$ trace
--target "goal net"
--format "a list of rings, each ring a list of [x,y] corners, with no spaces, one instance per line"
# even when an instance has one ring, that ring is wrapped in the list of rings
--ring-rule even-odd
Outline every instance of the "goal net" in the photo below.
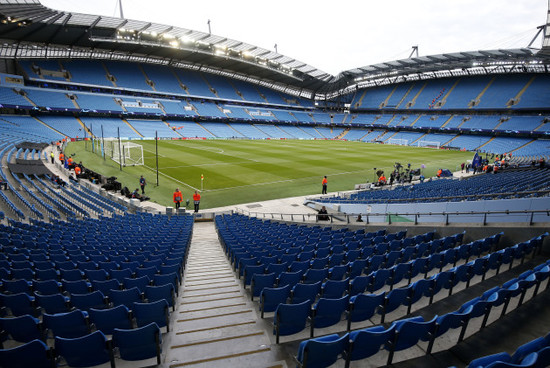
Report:
[[[402,145],[407,146],[409,141],[407,139],[395,138],[391,138],[386,142],[389,144],[398,145]]]
[[[118,141],[118,139],[105,139],[104,145],[104,149],[105,155],[117,163],[123,166],[131,166],[144,165],[143,150],[142,145],[128,141]]]
[[[418,141],[418,147],[422,147],[433,148],[439,149],[440,147],[440,142],[438,141],[430,141],[420,140],[422,141]]]

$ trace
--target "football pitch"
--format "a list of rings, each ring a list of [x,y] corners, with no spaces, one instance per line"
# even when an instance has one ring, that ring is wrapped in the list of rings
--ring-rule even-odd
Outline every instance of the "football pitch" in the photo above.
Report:
[[[155,141],[133,141],[143,146],[145,166],[125,167],[121,171],[119,165],[108,158],[104,160],[98,152],[92,153],[91,142],[74,142],[67,145],[66,154],[73,154],[76,162],[82,161],[85,166],[107,177],[116,176],[121,183],[132,191],[137,188],[140,174],[147,179],[146,193],[153,201],[163,205],[172,205],[172,194],[176,187],[184,193],[184,201],[190,199],[195,190],[202,191],[201,209],[280,198],[316,194],[320,194],[322,176],[328,176],[328,192],[353,190],[355,184],[372,182],[376,171],[383,170],[388,177],[397,161],[405,168],[410,163],[413,170],[423,165],[425,177],[433,176],[440,167],[456,171],[461,163],[472,158],[473,154],[469,152],[377,144],[349,141],[269,140],[159,140],[158,145],[158,187],[157,182]]]

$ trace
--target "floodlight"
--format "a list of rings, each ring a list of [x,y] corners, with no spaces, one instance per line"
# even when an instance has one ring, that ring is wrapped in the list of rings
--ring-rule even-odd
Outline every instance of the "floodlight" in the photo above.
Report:
[[[169,33],[166,33],[162,35],[163,38],[168,39],[173,39],[177,38],[173,35]]]
[[[237,50],[229,48],[227,51],[229,54],[234,55],[241,55],[241,52]]]
[[[243,54],[244,57],[251,58],[253,57],[253,54],[252,53],[248,51],[244,51]]]
[[[195,45],[198,47],[205,48],[210,48],[211,46],[211,44],[204,42],[200,41],[196,41]]]
[[[169,42],[170,46],[174,47],[178,47],[179,46],[179,42],[177,40],[173,40]]]
[[[186,36],[182,36],[181,38],[180,36],[180,40],[185,43],[191,43],[195,42],[194,40]]]
[[[154,31],[150,32],[150,35],[153,37],[157,37],[158,35],[158,33]]]

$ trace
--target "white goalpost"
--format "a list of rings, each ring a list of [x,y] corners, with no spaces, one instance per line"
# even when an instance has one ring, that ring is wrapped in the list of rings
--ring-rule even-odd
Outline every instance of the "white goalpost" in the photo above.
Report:
[[[104,149],[105,155],[120,165],[125,166],[133,166],[144,165],[143,146],[139,144],[129,141],[120,141],[115,138],[111,139],[104,139]]]
[[[422,141],[418,141],[418,147],[423,147],[439,149],[440,147],[440,142],[438,141],[430,141],[420,140]]]
[[[388,138],[387,144],[400,145],[408,146],[408,142],[410,142],[406,139],[398,138],[390,138],[389,140]]]

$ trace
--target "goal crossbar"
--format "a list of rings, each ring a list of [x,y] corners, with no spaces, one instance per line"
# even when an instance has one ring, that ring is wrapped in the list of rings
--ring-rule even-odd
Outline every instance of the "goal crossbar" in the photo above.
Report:
[[[418,141],[417,146],[420,147],[435,148],[439,149],[440,147],[440,142],[438,141],[434,141],[420,140],[422,141]]]

